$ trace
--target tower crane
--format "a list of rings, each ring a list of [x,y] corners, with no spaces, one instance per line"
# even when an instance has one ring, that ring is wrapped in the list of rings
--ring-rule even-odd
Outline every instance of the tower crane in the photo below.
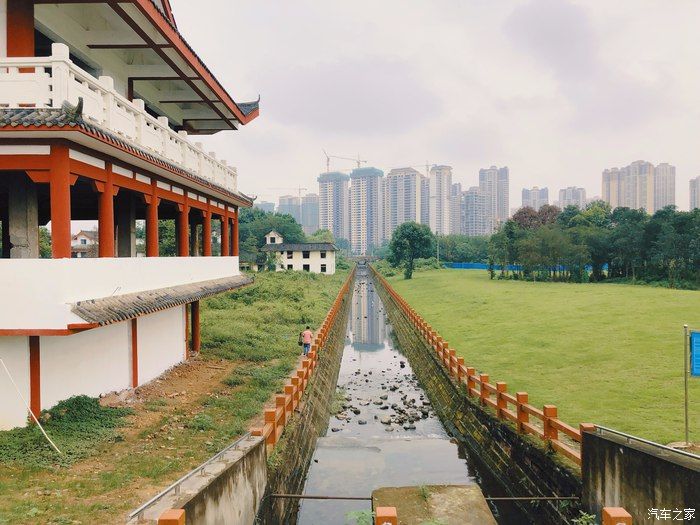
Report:
[[[364,162],[365,165],[368,161],[361,159],[359,152],[357,158],[352,158],[334,155],[329,155],[324,148],[323,152],[326,158],[326,162],[327,172],[330,172],[330,159],[333,158],[343,160],[350,160],[356,162],[358,170]]]

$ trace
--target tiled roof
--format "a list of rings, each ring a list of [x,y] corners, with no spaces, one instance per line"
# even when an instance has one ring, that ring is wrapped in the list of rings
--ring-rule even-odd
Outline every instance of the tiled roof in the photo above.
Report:
[[[119,146],[171,171],[178,173],[199,184],[236,198],[252,203],[252,199],[241,193],[234,193],[207,180],[190,171],[184,169],[159,155],[154,154],[142,148],[112,132],[104,129],[91,121],[83,119],[80,104],[76,107],[65,101],[61,108],[0,108],[0,129],[21,127],[25,128],[36,127],[56,127],[61,128],[68,127],[82,130],[102,140]]]
[[[96,323],[102,326],[127,320],[178,306],[241,287],[252,283],[254,279],[243,275],[230,277],[177,286],[77,302],[71,305],[71,311],[89,323]]]
[[[261,250],[266,251],[336,251],[337,249],[333,243],[283,243],[279,244],[269,244],[264,246]]]
[[[243,102],[237,103],[239,109],[243,112],[245,116],[247,116],[259,108],[260,97],[258,97],[258,100],[251,102]]]

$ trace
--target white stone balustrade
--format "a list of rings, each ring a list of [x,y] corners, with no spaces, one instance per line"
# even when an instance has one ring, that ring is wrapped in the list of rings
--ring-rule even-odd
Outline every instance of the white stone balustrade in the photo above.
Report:
[[[237,192],[237,173],[235,168],[203,151],[201,144],[193,144],[185,131],[176,132],[169,127],[167,117],[154,118],[145,111],[144,101],[139,99],[130,101],[115,91],[112,77],[101,76],[97,79],[73,63],[69,57],[69,48],[63,44],[53,44],[51,57],[0,57],[0,108],[32,107],[43,108],[60,108],[65,100],[74,105],[83,97],[83,118],[146,150],[150,151],[221,187],[233,192]]]

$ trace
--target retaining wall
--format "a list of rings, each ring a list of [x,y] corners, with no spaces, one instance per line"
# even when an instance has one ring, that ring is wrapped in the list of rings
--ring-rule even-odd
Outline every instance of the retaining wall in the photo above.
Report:
[[[600,517],[603,507],[624,507],[632,516],[635,523],[660,523],[667,520],[660,518],[660,509],[665,509],[671,514],[669,520],[685,521],[684,509],[696,509],[700,501],[700,459],[651,444],[608,433],[599,434],[586,433],[583,440],[584,468],[584,483],[583,498],[587,508]],[[658,509],[655,519],[651,509]]]
[[[400,345],[410,362],[413,370],[445,427],[451,435],[465,445],[467,449],[490,474],[501,493],[492,496],[582,496],[582,483],[579,470],[556,455],[533,436],[520,435],[514,426],[490,413],[487,409],[468,396],[464,384],[451,376],[432,348],[388,292],[382,279],[376,278],[378,291],[382,299]],[[579,517],[580,503],[543,501],[536,504],[526,502],[519,504],[526,515],[537,525],[569,523],[572,518]]]

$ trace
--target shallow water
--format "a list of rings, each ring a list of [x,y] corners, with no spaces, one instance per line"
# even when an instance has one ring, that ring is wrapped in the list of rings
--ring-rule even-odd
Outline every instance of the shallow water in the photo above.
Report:
[[[344,399],[342,411],[331,416],[326,436],[319,438],[306,481],[304,495],[369,497],[375,488],[391,486],[411,486],[435,484],[471,484],[480,479],[463,450],[450,439],[413,374],[410,364],[393,342],[382,302],[371,281],[366,275],[366,269],[359,268],[352,299],[348,330],[338,381],[338,394]],[[370,509],[370,502],[333,500],[302,500],[298,520],[300,525],[341,525],[354,522],[347,520],[347,512]],[[507,508],[498,521],[504,524],[528,523],[517,516],[507,518]]]

